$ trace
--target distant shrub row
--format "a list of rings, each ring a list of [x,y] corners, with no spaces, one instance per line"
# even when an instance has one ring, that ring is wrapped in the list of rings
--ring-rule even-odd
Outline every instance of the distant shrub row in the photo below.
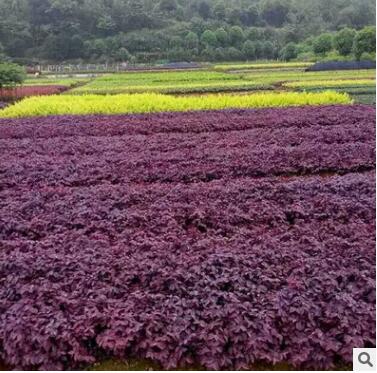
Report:
[[[376,69],[376,62],[372,61],[329,61],[327,62],[319,62],[315,64],[308,67],[305,71],[321,71],[342,70],[346,70],[369,69]]]

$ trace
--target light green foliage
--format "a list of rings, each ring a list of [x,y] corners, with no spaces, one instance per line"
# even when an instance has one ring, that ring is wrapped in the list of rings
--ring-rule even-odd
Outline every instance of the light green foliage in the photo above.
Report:
[[[339,55],[345,56],[349,55],[352,51],[354,40],[356,33],[356,31],[352,29],[348,28],[344,28],[335,34],[334,39],[334,46],[336,50],[341,54]]]
[[[358,32],[355,38],[354,45],[354,52],[357,59],[360,59],[363,53],[371,53],[376,52],[376,27],[366,27]]]
[[[26,77],[26,74],[24,68],[18,65],[11,63],[0,63],[0,88],[8,86],[13,86],[18,84],[22,84]]]
[[[237,26],[234,26],[230,28],[229,35],[230,41],[233,46],[237,46],[243,43],[245,36],[243,31],[241,27]]]
[[[279,83],[295,82],[316,81],[322,81],[326,80],[328,81],[349,80],[353,79],[364,80],[368,80],[375,83],[375,78],[376,70],[359,70],[355,71],[351,70],[331,71],[309,72],[303,70],[293,69],[284,71],[277,69],[268,72],[261,70],[256,70],[244,75],[244,79],[249,79],[257,83],[268,85],[274,84],[275,85],[279,85]]]
[[[99,77],[86,84],[73,89],[70,93],[79,94],[94,93],[103,94],[157,92],[162,93],[180,93],[211,92],[271,89],[283,82],[312,80],[332,80],[363,79],[375,79],[375,70],[313,72],[305,72],[304,68],[311,65],[306,63],[256,63],[254,64],[215,65],[215,71],[206,70],[174,72],[154,72],[110,74]],[[227,73],[228,70],[239,71],[236,73]],[[223,51],[211,50],[215,53]]]
[[[190,32],[186,35],[185,40],[185,47],[189,49],[195,49],[199,47],[199,39],[197,35],[193,32]]]
[[[297,47],[293,42],[289,43],[282,49],[280,54],[280,58],[285,61],[289,61],[294,59],[297,58],[298,54],[298,49]]]
[[[235,108],[255,108],[334,104],[351,104],[351,98],[346,94],[329,91],[318,93],[299,93],[295,92],[273,93],[261,93],[242,95],[227,94],[221,95],[181,96],[172,96],[152,93],[136,94],[125,94],[113,96],[109,95],[91,95],[75,96],[71,95],[35,97],[25,99],[0,111],[1,118],[32,116],[99,114],[117,114],[188,111],[205,110],[215,110]]]
[[[262,88],[264,87],[248,79],[244,79],[239,75],[225,73],[213,71],[191,71],[187,72],[165,72],[133,73],[113,74],[100,77],[83,86],[76,88],[70,92],[77,94],[90,93],[126,93],[151,92],[174,93],[207,92],[215,92],[225,90],[240,90]]]
[[[313,45],[313,50],[316,54],[320,55],[323,55],[331,50],[333,46],[333,36],[329,33],[324,33],[326,34],[322,34],[315,39]]]
[[[29,77],[25,80],[23,84],[26,86],[51,85],[55,85],[71,87],[79,84],[83,84],[89,81],[89,79],[87,78],[69,78],[51,77],[45,76],[47,77]]]
[[[260,62],[250,63],[228,64],[219,64],[214,66],[214,69],[220,71],[228,71],[243,70],[266,69],[275,69],[300,68],[305,68],[310,66],[314,63],[298,62],[293,62],[285,63],[281,62],[265,61],[258,61]]]
[[[350,79],[348,80],[321,80],[307,81],[289,82],[284,84],[285,87],[294,88],[308,89],[317,88],[336,88],[359,87],[375,87],[375,79]]]
[[[229,36],[227,32],[222,28],[220,28],[215,31],[216,38],[218,42],[221,46],[226,46],[229,42]]]
[[[216,34],[213,32],[209,30],[207,30],[202,34],[201,38],[201,42],[206,46],[210,46],[214,47],[217,45],[217,41]]]
[[[245,56],[249,59],[255,59],[256,55],[256,50],[255,45],[252,41],[248,40],[243,44],[243,48],[242,51]]]

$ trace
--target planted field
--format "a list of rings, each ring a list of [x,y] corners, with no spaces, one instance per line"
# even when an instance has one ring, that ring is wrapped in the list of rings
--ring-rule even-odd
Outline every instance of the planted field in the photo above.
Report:
[[[288,68],[295,69],[302,68],[300,69],[306,68],[314,64],[309,62],[308,63],[304,62],[291,62],[271,63],[265,62],[267,63],[252,63],[230,64],[223,64],[215,65],[213,69],[220,71],[246,70],[261,69],[286,69]]]
[[[375,87],[376,83],[375,79],[354,79],[344,80],[341,79],[337,80],[321,80],[307,81],[289,82],[284,84],[285,87],[294,88],[306,89],[321,88],[344,88],[351,87],[349,88],[370,87]]]
[[[329,92],[311,93],[285,92],[281,93],[263,93],[243,95],[233,95],[229,94],[217,95],[187,96],[173,96],[158,94],[130,94],[108,95],[88,95],[78,96],[72,95],[41,97],[33,97],[19,102],[0,111],[0,117],[5,118],[31,116],[96,114],[110,114],[143,113],[211,110],[235,108],[247,108],[278,107],[308,105],[341,104],[347,104],[352,101],[346,93]]]
[[[287,70],[276,68],[274,69],[257,69],[254,71],[249,71],[234,73],[211,71],[165,72],[109,74],[99,77],[86,84],[80,86],[71,90],[70,93],[75,94],[88,94],[92,93],[99,94],[140,93],[146,92],[180,94],[213,92],[238,91],[272,90],[283,83],[288,82],[295,82],[335,80],[346,80],[355,79],[362,80],[370,79],[375,81],[375,70],[343,71],[319,72],[306,72],[302,69],[294,68]]]
[[[212,369],[251,368],[255,362],[286,363],[295,368],[323,369],[352,362],[352,348],[375,345],[375,108],[355,105],[253,110],[237,110],[126,116],[65,116],[0,120],[0,350],[3,361],[14,368],[65,369],[82,368],[109,357],[148,359],[165,368],[196,366]]]
[[[242,90],[263,88],[262,85],[256,84],[251,81],[243,80],[240,76],[212,71],[190,71],[188,72],[149,72],[139,73],[135,72],[131,73],[115,74],[102,76],[83,86],[73,89],[72,93],[82,94],[86,93],[127,93],[151,92],[172,93],[213,92],[228,90]]]
[[[262,71],[248,72],[241,75],[246,79],[261,84],[269,85],[274,84],[274,85],[285,82],[290,82],[299,84],[301,82],[306,83],[306,81],[314,81],[312,82],[321,81],[352,80],[375,80],[376,78],[375,70],[340,71],[312,72],[307,72],[300,70],[292,70],[288,71],[280,70],[266,72],[267,71]]]
[[[89,81],[87,78],[70,78],[48,77],[43,77],[33,78],[29,77],[29,78],[25,80],[24,85],[29,86],[37,86],[52,85],[56,85],[70,87],[85,83]]]

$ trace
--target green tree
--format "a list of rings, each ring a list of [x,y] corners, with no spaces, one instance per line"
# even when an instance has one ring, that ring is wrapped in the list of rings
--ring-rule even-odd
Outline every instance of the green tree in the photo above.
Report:
[[[224,46],[228,45],[229,41],[229,36],[227,32],[226,32],[224,28],[220,28],[215,31],[216,38],[219,44],[221,44],[224,48]]]
[[[4,48],[1,42],[0,43],[0,60],[4,59],[5,57],[4,52]]]
[[[246,36],[248,40],[255,41],[259,39],[260,37],[260,32],[258,28],[257,28],[254,27],[249,29]]]
[[[208,19],[211,15],[212,13],[212,9],[210,5],[211,4],[204,0],[202,0],[198,5],[198,12],[201,17],[205,19]]]
[[[118,61],[122,62],[129,61],[132,57],[132,56],[126,48],[122,47],[115,53],[115,60]]]
[[[12,63],[0,63],[0,88],[2,88],[10,86],[14,86],[18,84],[22,84],[26,77],[25,69],[22,67],[16,64]]]
[[[226,15],[226,8],[224,3],[222,2],[218,2],[214,7],[213,11],[213,15],[214,15],[216,19],[223,20],[225,19]]]
[[[252,60],[256,58],[256,50],[255,45],[252,41],[248,40],[246,41],[245,41],[243,45],[242,52],[247,59],[251,59]]]
[[[265,41],[263,45],[263,54],[264,58],[268,59],[272,59],[273,58],[275,53],[275,49],[273,43],[270,41]]]
[[[283,0],[265,0],[262,4],[262,11],[261,13],[263,18],[269,25],[277,27],[281,27],[287,20],[288,14],[290,9],[288,3]]]
[[[239,52],[243,50],[245,39],[255,42],[257,59],[271,55],[264,44],[271,41],[275,47],[272,55],[276,56],[276,45],[280,49],[290,42],[300,45],[311,36],[315,40],[321,32],[331,32],[334,36],[333,47],[340,51],[337,55],[348,53],[350,46],[350,39],[346,34],[334,31],[347,27],[360,30],[375,23],[375,0],[186,0],[0,0],[0,42],[3,46],[2,54],[14,60],[25,59],[49,60],[56,62],[73,59],[84,58],[94,62],[104,61],[115,57],[119,48],[126,48],[130,54],[140,61],[152,62],[165,58],[168,54],[177,58],[184,55],[201,57],[195,50],[200,48],[205,49],[208,45],[201,45],[192,49],[188,48],[185,37],[191,31],[200,37],[207,30],[214,30],[218,44],[211,48],[234,46]],[[362,33],[355,46],[353,51],[360,59],[363,53],[373,56],[373,52],[363,52],[372,48],[366,47],[368,36]],[[169,41],[175,35],[183,41],[177,48],[170,45]],[[231,28],[241,26],[244,36],[237,37]],[[312,60],[314,52],[310,44],[310,50],[299,51]],[[228,50],[224,49],[215,56],[223,54],[225,59]],[[217,29],[223,29],[228,35],[227,39],[223,31],[218,34]],[[262,42],[263,46],[259,50],[257,42]],[[329,54],[322,49],[319,55]],[[171,48],[176,49],[169,54]]]
[[[263,57],[263,48],[264,46],[262,42],[258,40],[254,42],[255,48],[255,54],[257,59]]]
[[[178,36],[174,36],[170,38],[169,42],[169,46],[172,48],[177,50],[182,47],[182,41],[180,37]]]
[[[191,31],[186,35],[185,40],[185,44],[186,48],[191,49],[195,49],[199,47],[199,39],[196,33],[195,33]]]
[[[69,46],[70,46],[69,51],[69,58],[79,58],[83,56],[84,44],[83,40],[81,36],[82,35],[73,35],[70,41]]]
[[[320,35],[314,40],[313,46],[313,50],[315,54],[319,55],[323,55],[332,50],[333,44],[333,37],[330,33],[325,33]]]
[[[215,49],[215,55],[216,61],[221,61],[225,60],[225,53],[224,48],[220,47]]]
[[[177,4],[176,0],[160,0],[159,7],[160,10],[164,12],[171,12],[177,10],[178,5]]]
[[[354,42],[354,51],[355,57],[359,60],[360,60],[363,53],[371,53],[376,52],[376,27],[365,27],[357,33]]]
[[[335,49],[339,52],[340,55],[345,56],[351,54],[354,40],[356,33],[355,29],[345,28],[335,34],[334,39],[334,45]]]
[[[376,53],[369,53],[365,52],[361,55],[360,60],[365,61],[376,61]]]
[[[258,24],[259,14],[258,8],[254,5],[252,5],[246,9],[241,15],[241,18],[240,18],[243,25],[248,26],[254,26]]]
[[[215,33],[210,30],[205,30],[201,37],[201,42],[206,46],[211,46],[213,47],[217,46],[217,39]]]
[[[239,8],[228,8],[226,14],[226,21],[230,24],[237,25],[241,23],[241,18],[243,14],[243,11]]]
[[[240,61],[244,59],[244,57],[241,51],[238,49],[234,47],[229,47],[231,48],[228,48],[224,51],[225,59],[231,61]]]
[[[111,17],[110,15],[105,14],[98,19],[96,26],[99,31],[104,35],[109,35],[114,32],[114,31],[116,27],[115,23]]]
[[[289,43],[281,50],[280,54],[280,58],[285,61],[289,61],[293,59],[297,58],[298,52],[297,46],[293,43]]]
[[[215,61],[216,59],[216,53],[215,49],[209,46],[203,50],[201,54],[202,59],[205,61]]]
[[[188,51],[182,48],[172,48],[174,49],[170,49],[168,53],[168,59],[171,61],[183,61],[189,59]]]
[[[234,26],[230,28],[229,35],[230,41],[234,46],[238,46],[242,44],[245,38],[244,32],[243,31],[241,27],[237,26]]]

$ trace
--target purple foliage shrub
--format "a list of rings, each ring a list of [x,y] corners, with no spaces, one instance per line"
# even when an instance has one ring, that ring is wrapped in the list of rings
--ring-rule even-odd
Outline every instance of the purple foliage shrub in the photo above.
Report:
[[[375,346],[375,188],[374,109],[366,106],[334,107],[323,107],[105,117],[56,117],[0,121],[0,357],[14,368],[66,369],[83,367],[107,356],[149,358],[167,368],[197,364],[209,369],[246,368],[257,362],[286,362],[298,368],[330,369],[337,361],[352,362],[352,347]]]

